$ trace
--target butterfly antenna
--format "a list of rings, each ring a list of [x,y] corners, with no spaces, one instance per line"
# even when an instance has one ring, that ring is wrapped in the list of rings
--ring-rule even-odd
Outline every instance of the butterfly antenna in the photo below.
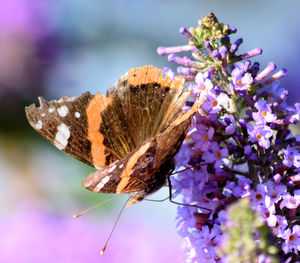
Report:
[[[101,202],[81,212],[77,213],[73,215],[73,218],[76,218],[96,208],[109,202],[121,196],[118,195],[116,196],[115,196],[111,198]]]
[[[115,221],[114,225],[111,231],[103,248],[100,253],[102,254],[100,255],[103,255],[107,246],[108,243],[114,231],[119,220],[122,213],[123,213],[124,209],[130,198],[131,197],[129,197],[124,204],[121,209],[116,220]]]
[[[146,199],[146,198],[142,200],[154,202],[163,202],[169,199],[169,196],[163,199],[158,200],[154,199]],[[175,194],[179,191],[174,191],[176,192],[172,193],[173,196]]]

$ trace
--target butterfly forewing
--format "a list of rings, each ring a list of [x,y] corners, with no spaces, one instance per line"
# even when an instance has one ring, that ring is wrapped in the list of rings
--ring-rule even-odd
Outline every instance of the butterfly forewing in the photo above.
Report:
[[[64,97],[58,101],[46,102],[43,98],[39,98],[40,108],[33,104],[26,108],[26,116],[29,122],[35,130],[39,132],[45,138],[59,149],[67,153],[77,159],[91,166],[94,166],[91,153],[91,142],[87,139],[88,135],[88,125],[86,113],[86,106],[93,97],[89,92],[87,92],[76,98],[70,98]]]

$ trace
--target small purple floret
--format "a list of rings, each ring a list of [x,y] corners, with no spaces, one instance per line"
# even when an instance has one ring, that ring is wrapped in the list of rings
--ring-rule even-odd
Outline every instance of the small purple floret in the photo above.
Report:
[[[208,50],[210,52],[214,51],[213,50],[213,48],[209,41],[206,41],[204,44],[204,45]]]
[[[216,57],[221,58],[221,56],[218,50],[213,50],[211,53],[212,57]]]
[[[256,76],[255,80],[254,78],[255,83],[256,83],[264,79],[265,78],[271,73],[276,70],[276,65],[272,62],[270,62],[266,68]]]
[[[263,51],[262,48],[256,48],[256,49],[249,51],[242,55],[240,55],[241,59],[246,59],[250,58],[254,56],[261,55]]]
[[[183,46],[167,47],[165,47],[161,46],[157,48],[157,53],[162,56],[169,54],[178,53],[189,51],[193,48],[193,46],[187,45]]]
[[[179,32],[180,34],[184,35],[187,39],[191,39],[193,37],[191,33],[189,32],[187,28],[183,27],[180,27]]]

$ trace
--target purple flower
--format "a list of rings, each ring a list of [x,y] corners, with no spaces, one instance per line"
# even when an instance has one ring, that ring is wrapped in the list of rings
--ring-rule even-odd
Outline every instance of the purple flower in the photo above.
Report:
[[[257,142],[260,146],[266,149],[268,149],[270,145],[270,143],[269,139],[273,134],[272,130],[269,126],[263,125],[258,125],[254,127],[249,123],[247,124],[247,128],[249,136],[250,141],[253,143]]]
[[[235,130],[235,125],[231,123],[232,124],[230,124],[225,128],[225,132],[230,135],[234,134]]]
[[[273,181],[270,180],[265,183],[265,184],[267,188],[268,195],[270,196],[272,202],[276,204],[279,200],[281,200],[283,193],[287,191],[287,187],[285,185],[281,184],[277,184]]]
[[[239,56],[243,59],[247,59],[252,57],[255,56],[262,54],[263,50],[260,48],[256,48],[252,50],[245,53]]]
[[[203,157],[204,161],[208,163],[214,163],[214,167],[216,168],[223,164],[223,160],[221,159],[228,157],[228,149],[226,148],[219,148],[219,146],[217,142],[211,142],[208,151],[204,152]]]
[[[252,190],[250,191],[251,195],[251,200],[254,205],[264,205],[265,207],[269,207],[271,204],[271,199],[267,192],[267,186],[263,184],[258,184],[256,188],[256,191]]]
[[[247,89],[253,81],[252,75],[249,73],[245,73],[244,68],[244,64],[242,63],[236,63],[235,66],[234,70],[232,72],[233,83],[235,88],[235,90],[247,90]]]
[[[229,100],[228,96],[224,93],[220,93],[219,96],[212,92],[211,92],[206,95],[206,101],[202,104],[201,108],[206,112],[210,113],[211,114],[218,113],[222,108],[228,104]]]
[[[185,238],[188,251],[187,262],[227,262],[231,255],[217,258],[218,248],[228,241],[233,242],[230,237],[223,234],[220,224],[230,227],[225,217],[228,205],[240,198],[250,198],[254,209],[276,236],[275,244],[282,244],[284,251],[294,258],[300,248],[300,226],[294,226],[298,222],[296,217],[300,202],[299,178],[300,166],[299,140],[291,132],[289,125],[297,123],[300,119],[300,102],[291,108],[286,105],[287,90],[279,89],[277,80],[287,75],[285,68],[270,76],[276,68],[275,63],[269,63],[267,67],[260,72],[259,62],[242,61],[243,60],[262,53],[262,49],[257,48],[239,56],[235,54],[243,39],[238,40],[232,44],[229,35],[219,32],[217,40],[206,27],[209,23],[201,21],[197,29],[192,28],[188,32],[184,27],[181,31],[189,40],[194,61],[186,57],[169,56],[169,60],[185,66],[178,68],[178,73],[183,73],[190,83],[188,87],[193,93],[192,98],[200,97],[203,102],[198,112],[194,116],[187,138],[193,140],[183,144],[183,150],[179,152],[182,160],[178,160],[177,167],[187,162],[192,169],[180,173],[172,182],[177,195],[182,195],[182,201],[191,204],[197,204],[200,208],[191,207],[182,209],[178,212],[179,229]],[[271,262],[273,257],[256,252],[260,262]],[[270,242],[257,229],[254,241]],[[274,87],[271,91],[260,88],[270,84]],[[199,43],[202,34],[207,34],[208,38]],[[238,61],[233,68],[232,61]],[[210,14],[209,22],[214,15]]]
[[[284,154],[283,165],[284,163],[287,167],[291,167],[293,166],[297,168],[299,168],[300,166],[300,155],[299,151],[294,148],[293,148],[288,145],[286,149],[282,149],[282,151]]]
[[[256,211],[260,214],[261,218],[269,225],[267,226],[274,227],[276,225],[277,219],[275,213],[275,207],[273,205],[267,208],[263,205],[259,205],[255,207]]]
[[[300,190],[295,190],[294,192],[294,196],[289,193],[285,193],[283,196],[283,199],[280,204],[280,209],[286,207],[290,209],[297,209],[300,204]]]
[[[255,83],[256,83],[264,79],[265,78],[271,73],[276,70],[276,65],[272,62],[270,62],[266,68],[256,76],[255,81],[254,79]]]
[[[181,236],[185,237],[189,235],[189,231],[191,228],[193,229],[196,223],[196,218],[194,217],[194,213],[197,211],[195,207],[183,206],[178,206],[177,211],[177,215],[176,220],[177,218],[177,226],[178,232]]]
[[[279,237],[282,237],[283,234],[285,229],[286,229],[288,225],[287,222],[286,218],[284,216],[276,215],[276,222],[275,226],[272,227],[272,230],[275,235]]]
[[[232,190],[233,195],[238,198],[241,197],[245,197],[250,196],[250,192],[252,181],[249,179],[243,176],[238,176],[238,182],[237,186],[233,187]]]
[[[190,51],[193,47],[194,46],[186,45],[184,46],[169,47],[165,47],[161,46],[157,48],[157,53],[162,56],[167,55],[165,54],[181,53],[179,52]]]
[[[231,45],[230,50],[231,53],[235,53],[240,45],[243,43],[243,39],[241,38],[239,38]]]
[[[298,251],[300,251],[300,227],[299,225],[295,225],[292,230],[290,229],[285,230],[282,236],[283,240],[284,238],[284,243],[282,244],[282,248],[285,253],[293,252],[297,254],[298,254]]]
[[[265,100],[261,100],[260,98],[254,105],[258,112],[254,112],[253,111],[252,116],[256,123],[256,125],[259,125],[275,121],[277,118],[277,117],[274,113],[273,115],[270,107]]]
[[[197,85],[195,85],[194,92],[201,95],[199,96],[201,97],[206,96],[206,94],[210,92],[213,88],[214,87],[210,79],[209,78],[209,74],[206,74],[198,73],[195,78],[195,81]]]
[[[212,230],[210,230],[207,226],[203,226],[201,230],[196,232],[192,233],[193,235],[189,238],[191,243],[194,245],[195,251],[198,257],[203,259],[203,262],[216,262],[215,259],[217,256],[212,246],[214,244],[213,240],[216,236],[220,234],[220,229],[217,229],[216,224]]]
[[[189,134],[194,142],[195,142],[194,148],[197,149],[199,149],[205,152],[206,150],[207,152],[210,143],[213,137],[214,133],[214,128],[212,127],[208,127],[202,124],[199,124],[189,132]]]
[[[187,67],[190,67],[197,66],[195,62],[191,61],[189,57],[185,56],[183,57],[179,57],[173,54],[170,54],[168,57],[168,61],[171,62],[172,62],[183,65]]]
[[[191,39],[192,37],[191,33],[187,30],[188,29],[184,27],[180,27],[179,32],[180,34],[184,35],[187,39]]]
[[[245,155],[249,155],[249,157],[252,153],[252,147],[250,145],[246,145],[244,148],[244,151]]]
[[[192,149],[191,148],[187,143],[183,143],[178,153],[176,154],[175,159],[176,165],[177,167],[184,166],[187,164],[191,157],[193,153]]]
[[[229,115],[225,117],[225,120],[224,125],[226,126],[225,131],[226,133],[230,135],[234,134],[234,133],[236,129],[236,122],[233,116],[234,115],[229,114]]]
[[[219,50],[221,55],[222,59],[225,59],[228,51],[226,47],[225,46],[221,46]]]

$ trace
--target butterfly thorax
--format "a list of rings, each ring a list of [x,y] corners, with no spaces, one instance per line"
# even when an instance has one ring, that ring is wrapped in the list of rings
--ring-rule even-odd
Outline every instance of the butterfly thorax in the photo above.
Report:
[[[145,188],[143,190],[130,193],[130,197],[131,197],[127,204],[127,206],[129,206],[133,204],[141,201],[148,195],[152,194],[158,190],[163,186],[166,185],[166,181],[167,177],[174,169],[175,165],[174,160],[173,158],[170,158],[165,161],[165,163],[160,166],[159,170],[155,171],[151,169],[151,162],[147,162],[143,164],[144,168],[143,168],[139,170],[138,166],[135,168],[138,175],[138,177],[143,184]]]

